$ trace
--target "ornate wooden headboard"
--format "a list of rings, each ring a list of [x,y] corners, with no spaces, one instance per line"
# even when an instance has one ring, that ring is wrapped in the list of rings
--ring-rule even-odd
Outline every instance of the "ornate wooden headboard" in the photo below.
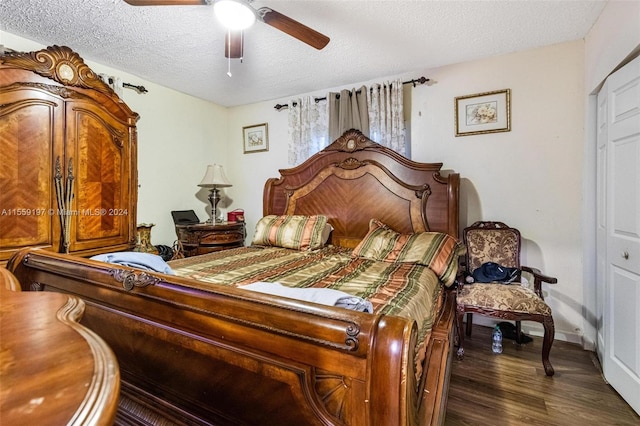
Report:
[[[332,244],[353,248],[368,232],[369,221],[373,218],[379,219],[397,232],[406,233],[426,231],[444,232],[458,238],[459,192],[459,174],[451,173],[446,177],[439,174],[443,163],[421,163],[410,160],[393,151],[370,140],[359,131],[353,129],[346,132],[329,146],[294,168],[279,170],[281,178],[271,178],[265,184],[263,199],[263,214],[325,214],[334,228],[331,239]]]

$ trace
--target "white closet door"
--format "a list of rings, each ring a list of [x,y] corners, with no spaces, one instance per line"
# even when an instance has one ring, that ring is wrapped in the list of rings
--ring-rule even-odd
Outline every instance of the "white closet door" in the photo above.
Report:
[[[607,78],[607,89],[606,182],[606,254],[604,304],[604,351],[603,368],[606,379],[635,410],[640,413],[640,58],[637,58]]]

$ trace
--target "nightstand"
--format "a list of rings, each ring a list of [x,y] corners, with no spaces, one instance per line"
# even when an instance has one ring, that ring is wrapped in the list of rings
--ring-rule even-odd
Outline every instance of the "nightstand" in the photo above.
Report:
[[[184,256],[187,257],[244,246],[245,232],[245,222],[221,222],[223,223],[209,224],[176,225],[176,232],[184,250]]]

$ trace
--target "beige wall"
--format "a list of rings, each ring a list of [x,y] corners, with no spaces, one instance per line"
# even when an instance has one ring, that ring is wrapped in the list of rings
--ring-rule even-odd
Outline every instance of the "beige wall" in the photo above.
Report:
[[[465,226],[477,220],[501,220],[519,228],[526,239],[523,249],[524,263],[539,267],[558,278],[560,283],[550,291],[549,303],[555,311],[557,338],[575,341],[580,339],[582,295],[581,232],[580,226],[583,128],[584,120],[583,41],[577,41],[553,46],[429,70],[419,70],[400,77],[406,80],[423,75],[433,80],[432,84],[411,89],[411,119],[412,159],[424,162],[444,162],[444,168],[458,171],[463,179],[461,195],[462,212],[461,225]],[[250,228],[261,215],[261,183],[267,177],[274,176],[277,168],[287,167],[287,111],[276,112],[272,105],[289,101],[281,100],[233,108],[229,115],[229,158],[234,170],[234,201],[246,209]],[[454,137],[454,97],[505,88],[512,89],[512,132]],[[270,148],[269,153],[241,154],[241,127],[260,122],[269,122]],[[253,172],[256,178],[237,175],[240,171],[235,164]]]
[[[461,200],[461,225],[466,226],[477,220],[500,220],[520,229],[523,236],[523,264],[538,267],[547,273],[558,278],[559,284],[548,288],[548,302],[553,309],[558,339],[577,341],[580,333],[582,295],[581,276],[581,230],[580,226],[583,128],[583,42],[577,41],[433,70],[428,75],[439,82],[425,91],[414,91],[414,109],[412,118],[414,158],[424,161],[444,161],[444,166],[460,172],[462,179]],[[512,94],[512,132],[460,137],[453,136],[453,98],[457,96],[510,87]]]
[[[625,59],[629,59],[629,55],[638,55],[640,47],[640,1],[634,0],[629,1],[618,0],[609,1],[601,13],[598,19],[585,39],[586,46],[585,53],[585,89],[587,93],[594,94],[607,76],[613,71],[624,63]]]

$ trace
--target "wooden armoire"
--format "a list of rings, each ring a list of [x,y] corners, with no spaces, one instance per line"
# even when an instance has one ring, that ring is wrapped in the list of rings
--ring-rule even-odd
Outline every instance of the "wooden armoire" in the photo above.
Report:
[[[0,55],[0,184],[0,264],[5,263],[16,251],[28,246],[36,246],[48,250],[88,256],[106,252],[128,250],[135,246],[137,189],[137,146],[136,123],[139,117],[84,62],[79,55],[67,47],[52,46],[36,52],[13,52]]]

